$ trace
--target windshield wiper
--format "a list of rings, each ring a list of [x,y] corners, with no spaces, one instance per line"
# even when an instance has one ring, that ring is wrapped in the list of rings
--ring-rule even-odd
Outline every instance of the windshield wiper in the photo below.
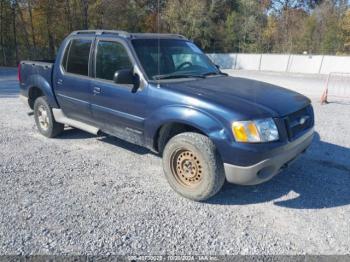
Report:
[[[208,72],[201,75],[205,77],[207,76],[214,75],[219,75],[228,76],[228,74],[226,73],[224,73],[220,71],[219,72],[211,71],[213,72]]]
[[[205,78],[205,76],[204,75],[196,74],[167,74],[163,75],[156,75],[152,77],[155,80],[169,79],[184,78]]]

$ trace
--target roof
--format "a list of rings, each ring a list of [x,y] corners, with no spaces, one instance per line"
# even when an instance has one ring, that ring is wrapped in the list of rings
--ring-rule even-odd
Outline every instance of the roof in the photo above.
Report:
[[[130,33],[125,31],[115,30],[78,30],[80,31],[75,31],[70,34],[71,35],[111,35],[116,36],[133,39],[155,38],[166,38],[183,39],[187,39],[183,36],[178,34],[171,34],[151,33]]]

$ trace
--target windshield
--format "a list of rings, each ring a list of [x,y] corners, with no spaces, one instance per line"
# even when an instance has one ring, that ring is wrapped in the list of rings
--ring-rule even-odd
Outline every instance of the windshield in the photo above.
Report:
[[[132,43],[139,59],[149,79],[153,80],[192,77],[204,77],[211,74],[220,74],[219,70],[197,46],[191,42],[185,40],[167,39],[133,39]]]

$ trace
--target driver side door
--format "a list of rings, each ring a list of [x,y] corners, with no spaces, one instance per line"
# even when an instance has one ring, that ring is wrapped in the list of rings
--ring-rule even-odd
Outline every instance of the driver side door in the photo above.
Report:
[[[137,90],[136,92],[133,92],[133,85],[117,84],[112,80],[116,71],[124,69],[132,69],[134,63],[128,50],[126,45],[119,41],[114,39],[98,39],[95,46],[94,62],[95,76],[92,82],[93,96],[91,100],[91,105],[94,121],[99,124],[102,131],[136,144],[143,144],[143,127],[144,119],[147,113],[145,109],[147,101],[147,88]]]

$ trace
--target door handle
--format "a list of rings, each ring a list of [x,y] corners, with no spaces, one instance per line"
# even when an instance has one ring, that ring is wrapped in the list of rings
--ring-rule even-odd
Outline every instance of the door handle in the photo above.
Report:
[[[94,87],[93,90],[93,94],[96,95],[101,93],[101,88],[99,87]]]
[[[58,85],[62,85],[63,84],[63,80],[62,79],[58,79],[57,82]]]

